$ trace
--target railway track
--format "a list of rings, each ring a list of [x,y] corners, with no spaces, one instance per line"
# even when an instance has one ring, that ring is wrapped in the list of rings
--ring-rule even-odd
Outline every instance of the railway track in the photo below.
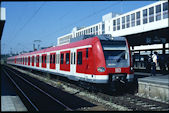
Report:
[[[110,95],[105,93],[99,92],[94,92],[90,90],[86,89],[83,88],[78,86],[75,84],[64,82],[66,81],[61,80],[60,82],[65,86],[70,88],[78,90],[76,91],[79,92],[85,92],[95,97],[99,100],[101,99],[102,100],[106,102],[107,102],[121,106],[123,106],[129,110],[134,111],[169,111],[169,105],[165,103],[159,102],[153,100],[145,99],[147,98],[138,97],[138,96],[126,93],[125,93],[121,95],[113,94],[115,95]]]
[[[71,88],[76,89],[80,91],[84,91],[84,90],[89,93],[93,95],[99,99],[101,98],[103,100],[107,101],[107,102],[116,104],[124,107],[128,109],[128,110],[135,111],[169,111],[169,104],[156,101],[141,97],[139,97],[139,96],[128,93],[122,93],[122,94],[120,93],[108,94],[104,92],[98,92],[96,88],[96,91],[92,91],[81,87],[79,87],[76,85],[72,84],[68,84],[68,87],[73,87]],[[67,83],[63,81],[61,82],[65,85],[67,85]]]
[[[4,72],[9,78],[16,87],[22,94],[29,104],[29,110],[32,111],[73,111],[73,109],[72,109],[60,101],[56,98],[51,95],[47,92],[46,92],[42,89],[35,85],[31,82],[26,79],[17,73],[8,68],[6,68],[2,70],[4,71]]]

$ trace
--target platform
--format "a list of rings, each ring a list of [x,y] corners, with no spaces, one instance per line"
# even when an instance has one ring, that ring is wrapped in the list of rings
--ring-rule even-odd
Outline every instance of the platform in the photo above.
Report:
[[[27,109],[22,102],[18,95],[17,95],[15,90],[14,87],[11,86],[11,82],[10,84],[9,81],[2,71],[1,72],[1,112],[14,111],[28,111]]]
[[[144,97],[156,100],[163,102],[169,103],[169,74],[165,75],[159,74],[155,76],[150,76],[142,78],[138,78],[138,95],[144,96]],[[144,73],[139,73],[142,74],[144,77]],[[139,76],[141,76],[140,74]]]

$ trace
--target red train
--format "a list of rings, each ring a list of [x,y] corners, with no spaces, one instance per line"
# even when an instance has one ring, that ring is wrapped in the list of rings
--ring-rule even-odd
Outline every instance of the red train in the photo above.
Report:
[[[129,45],[125,37],[112,37],[109,35],[102,35],[94,36],[86,35],[81,37],[71,39],[71,43],[65,45],[53,47],[41,50],[23,54],[17,56],[9,57],[7,61],[8,64],[12,64],[15,65],[29,68],[33,69],[52,73],[57,75],[66,77],[69,79],[77,81],[83,81],[98,84],[105,84],[112,83],[115,81],[120,81],[125,83],[130,82],[132,82],[134,78],[133,70],[131,62],[131,55]]]

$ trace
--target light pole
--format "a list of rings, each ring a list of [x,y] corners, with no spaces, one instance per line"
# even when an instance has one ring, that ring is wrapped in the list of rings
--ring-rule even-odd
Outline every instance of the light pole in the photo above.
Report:
[[[40,40],[34,40],[33,47],[34,51],[37,50],[41,49],[40,48],[40,42],[43,42]],[[38,44],[37,48],[36,49],[36,44]]]

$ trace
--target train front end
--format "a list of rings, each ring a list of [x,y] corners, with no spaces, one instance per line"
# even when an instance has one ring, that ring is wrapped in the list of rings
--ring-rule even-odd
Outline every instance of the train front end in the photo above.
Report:
[[[128,43],[125,37],[110,37],[109,35],[109,37],[105,39],[101,38],[100,41],[102,47],[105,60],[106,69],[105,69],[108,76],[108,83],[112,83],[116,82],[125,83],[133,82],[134,80],[134,74],[132,64],[130,48]]]

